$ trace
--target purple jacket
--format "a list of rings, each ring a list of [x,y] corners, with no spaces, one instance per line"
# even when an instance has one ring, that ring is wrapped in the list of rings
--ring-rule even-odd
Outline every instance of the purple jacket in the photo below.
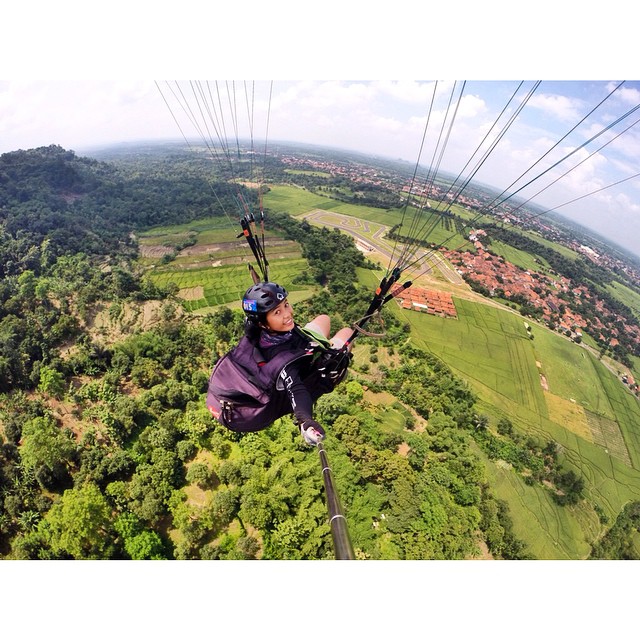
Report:
[[[210,377],[207,398],[207,406],[213,417],[226,427],[237,432],[257,431],[268,427],[274,420],[290,413],[295,413],[298,419],[311,418],[312,403],[323,394],[331,391],[333,386],[313,369],[315,356],[325,349],[298,329],[290,342],[261,351],[245,335],[235,347],[217,362]]]

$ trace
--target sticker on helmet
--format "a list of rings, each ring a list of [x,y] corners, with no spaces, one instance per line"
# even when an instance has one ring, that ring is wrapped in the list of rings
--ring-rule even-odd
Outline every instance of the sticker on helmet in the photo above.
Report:
[[[280,301],[285,299],[285,295],[282,293],[278,292],[276,295],[277,299],[280,300]]]
[[[257,301],[255,300],[247,299],[243,299],[243,310],[246,311],[253,312],[257,312]]]

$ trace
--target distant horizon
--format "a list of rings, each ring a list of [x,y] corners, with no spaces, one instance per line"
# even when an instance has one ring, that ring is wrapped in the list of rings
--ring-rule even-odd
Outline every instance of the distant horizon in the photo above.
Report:
[[[576,227],[585,235],[592,235],[597,241],[607,245],[624,255],[640,267],[640,254],[595,230],[557,211],[546,211],[543,215],[551,217],[558,217],[563,224]],[[77,154],[96,153],[115,148],[133,148],[137,146],[180,145],[188,145],[184,138],[174,137],[175,138],[157,139],[124,140],[103,145],[80,147],[76,149],[69,149]],[[307,147],[331,152],[332,151],[360,156],[373,160],[377,158],[381,158],[389,162],[406,163],[412,170],[415,166],[415,162],[380,154],[371,154],[353,149],[328,146],[316,143],[298,142],[287,140],[272,140],[270,144],[275,145],[279,144],[294,147]],[[501,188],[478,180],[472,180],[472,183],[500,193]],[[533,209],[539,209],[543,211],[547,208],[530,201],[527,205]],[[456,175],[448,171],[442,171],[439,173],[455,179]],[[197,146],[201,146],[203,141],[195,139],[188,142]],[[251,141],[241,138],[240,142],[247,143]],[[428,169],[422,165],[422,169]]]
[[[22,148],[4,152],[0,154],[11,153],[50,146],[59,146],[67,151],[71,151],[82,157],[91,157],[91,153],[98,153],[119,148],[133,148],[143,146],[178,145],[186,145],[203,146],[202,140],[194,138],[188,142],[178,136],[167,138],[146,138],[115,141],[102,144],[80,145],[75,148],[69,148],[55,142],[37,147]],[[597,230],[555,210],[547,210],[543,215],[552,217],[556,216],[565,224],[578,228],[586,235],[591,235],[598,241],[608,245],[626,256],[640,267],[640,250],[635,250],[622,244],[617,240],[607,236]],[[327,151],[333,151],[345,154],[352,154],[373,160],[379,158],[392,163],[407,164],[407,168],[414,168],[416,163],[398,157],[386,156],[382,154],[365,152],[355,149],[325,145],[313,142],[296,142],[292,140],[271,140],[270,145],[282,145],[302,148],[307,147]],[[502,192],[499,187],[480,180],[472,180],[471,183],[493,190],[497,193]],[[545,206],[529,201],[528,206],[533,209],[546,210]],[[441,170],[439,174],[456,179],[456,174],[451,171]],[[250,140],[243,138],[240,142],[249,144]],[[424,165],[420,165],[421,169],[428,170]]]

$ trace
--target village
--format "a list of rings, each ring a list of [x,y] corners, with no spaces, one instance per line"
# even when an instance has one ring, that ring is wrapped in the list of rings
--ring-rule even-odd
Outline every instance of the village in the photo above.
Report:
[[[574,286],[567,278],[559,277],[553,280],[545,276],[522,269],[484,250],[480,242],[476,240],[476,252],[443,251],[456,267],[459,273],[481,286],[481,290],[486,291],[490,297],[513,298],[527,303],[539,310],[539,319],[550,328],[562,333],[576,342],[580,342],[587,322],[591,323],[590,331],[609,331],[608,344],[613,347],[618,344],[617,327],[607,326],[601,321],[612,315],[599,300],[593,301],[599,314],[587,319],[569,308],[565,300],[559,296],[563,293],[579,298],[589,299],[591,295],[585,286]],[[402,309],[448,318],[457,318],[457,311],[451,293],[413,286],[395,295]],[[640,395],[640,388],[631,374],[627,373],[620,378],[636,395]],[[627,335],[633,335],[638,344],[638,327],[623,325]],[[602,332],[599,336],[601,341],[606,341]]]
[[[606,308],[602,300],[594,299],[587,286],[574,284],[564,276],[551,277],[521,268],[486,250],[481,239],[487,234],[482,230],[475,230],[469,235],[476,252],[443,250],[444,254],[462,276],[478,290],[489,296],[512,300],[529,305],[534,309],[536,317],[550,328],[564,334],[579,343],[584,333],[588,333],[598,342],[613,348],[617,346],[622,332],[636,346],[640,346],[640,327],[626,323],[625,319]],[[638,385],[630,374],[623,382],[637,393]],[[577,311],[581,306],[594,308],[595,313],[583,314]],[[579,304],[570,305],[572,299]]]

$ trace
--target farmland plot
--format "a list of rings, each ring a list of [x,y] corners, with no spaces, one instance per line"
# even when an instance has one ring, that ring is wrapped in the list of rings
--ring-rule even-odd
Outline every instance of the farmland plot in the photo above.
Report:
[[[253,264],[253,257],[245,239],[237,239],[238,231],[227,219],[212,218],[181,225],[153,229],[141,235],[141,262],[149,267],[148,277],[159,286],[174,285],[185,309],[192,312],[205,313],[218,306],[239,302],[251,282],[247,264]],[[305,297],[309,287],[295,284],[296,279],[309,268],[297,243],[282,238],[273,232],[265,233],[265,247],[269,256],[271,274],[296,297],[296,292]],[[166,254],[173,254],[173,259],[167,261]]]

